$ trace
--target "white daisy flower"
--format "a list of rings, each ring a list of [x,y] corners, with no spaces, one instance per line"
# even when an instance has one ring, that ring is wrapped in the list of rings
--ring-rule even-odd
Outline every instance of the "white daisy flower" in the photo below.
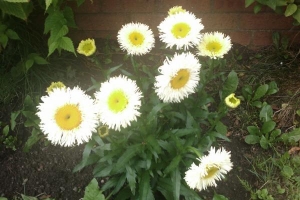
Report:
[[[192,164],[188,171],[186,171],[184,179],[186,181],[190,188],[195,189],[195,188],[199,190],[199,191],[207,189],[208,186],[212,186],[216,187],[217,186],[216,181],[221,180],[222,180],[227,173],[232,169],[233,165],[231,161],[231,156],[230,152],[225,151],[227,150],[220,149],[216,151],[214,147],[211,147],[211,148],[207,156],[204,156],[198,159],[200,162],[199,166],[193,163]]]
[[[159,34],[159,38],[160,38],[162,42],[166,43],[168,48],[172,48],[175,45],[177,50],[182,49],[187,50],[191,47],[196,46],[199,42],[201,38],[201,36],[200,32],[204,27],[202,23],[201,24],[201,19],[196,18],[195,15],[189,12],[181,12],[167,16],[158,26]]]
[[[214,59],[219,58],[223,58],[224,55],[228,53],[228,52],[231,48],[232,44],[231,45],[231,40],[229,36],[226,36],[222,33],[218,32],[215,32],[211,33],[204,33],[200,42],[198,46],[198,52],[197,54],[201,56],[207,56]]]
[[[177,54],[170,60],[167,58],[162,66],[160,66],[158,70],[162,74],[155,77],[155,91],[160,99],[165,103],[170,102],[179,102],[188,96],[189,94],[194,93],[200,79],[199,74],[201,65],[194,55],[189,52],[186,53]]]
[[[131,80],[124,76],[117,77],[112,77],[107,81],[101,84],[100,90],[95,93],[97,107],[98,105],[100,122],[112,129],[120,131],[121,127],[125,128],[130,125],[131,121],[136,121],[138,116],[140,115],[139,109],[141,105],[141,100],[142,94],[136,84],[135,81]]]
[[[148,53],[154,47],[155,41],[153,33],[149,26],[144,24],[138,23],[128,23],[130,24],[123,25],[121,29],[119,30],[117,38],[119,43],[122,50],[126,51],[130,55],[142,55]]]
[[[41,121],[40,123],[40,127],[42,131],[53,144],[58,144],[62,146],[70,146],[82,144],[84,142],[88,142],[92,135],[92,132],[96,131],[97,124],[98,125],[96,108],[94,102],[91,97],[85,94],[78,86],[72,89],[68,88],[56,88],[52,90],[49,94],[41,98],[42,102],[37,106],[38,110],[37,114]]]

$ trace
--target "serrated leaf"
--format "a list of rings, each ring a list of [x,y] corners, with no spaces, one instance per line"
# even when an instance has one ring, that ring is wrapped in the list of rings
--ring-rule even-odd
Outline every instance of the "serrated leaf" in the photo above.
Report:
[[[181,178],[179,168],[178,166],[176,169],[171,172],[172,189],[173,191],[173,199],[175,200],[179,200],[180,194]]]
[[[139,144],[135,144],[137,145],[134,145],[127,147],[126,151],[122,154],[118,160],[114,169],[113,168],[113,172],[117,172],[123,170],[124,170],[124,166],[126,166],[130,159],[131,160],[141,149],[141,145]]]
[[[57,41],[67,34],[69,31],[68,27],[65,25],[60,25],[62,26],[57,26],[52,28],[50,32],[50,36],[48,40],[48,44],[50,44],[56,41]]]
[[[255,135],[247,135],[245,138],[245,142],[248,144],[255,144],[259,143],[260,139],[260,137]]]
[[[263,134],[269,133],[270,132],[275,128],[276,124],[275,122],[271,120],[271,121],[264,122],[262,126],[262,129],[261,130]]]
[[[254,7],[254,12],[256,15],[259,11],[260,13],[260,11],[262,8],[261,4],[256,4]]]
[[[31,13],[33,6],[31,2],[29,3],[24,3],[26,4],[20,3],[13,3],[4,1],[0,1],[0,8],[2,11],[2,12],[7,14],[12,15],[23,20],[27,20],[29,14]]]
[[[74,53],[76,55],[74,47],[72,40],[68,37],[63,37],[59,39],[58,42],[58,46],[63,49],[70,52]]]
[[[296,4],[288,4],[288,6],[286,8],[284,15],[287,17],[292,15],[296,12],[298,8]]]
[[[17,40],[21,40],[20,39],[17,33],[11,29],[7,29],[6,34],[7,35],[9,39]]]
[[[164,171],[164,174],[165,176],[171,172],[176,168],[178,167],[179,163],[180,162],[182,158],[181,155],[177,155],[177,156],[174,157],[176,158],[173,158],[169,165],[168,165]]]
[[[154,198],[150,185],[150,176],[149,171],[144,171],[141,176],[140,178],[139,187],[139,200],[154,200]]]
[[[85,191],[84,195],[83,200],[105,200],[105,198],[101,191],[100,191],[97,180],[94,177],[92,180],[85,189]]]
[[[49,7],[52,3],[52,0],[45,0],[45,2],[46,6],[45,11],[47,11]]]
[[[48,52],[49,50],[47,57],[48,57],[57,49],[59,45],[58,46],[58,42],[54,42],[49,45],[48,43]]]
[[[70,27],[75,28],[77,27],[74,19],[74,15],[73,10],[69,7],[65,7],[63,11],[64,18],[65,18],[67,22],[67,26]]]
[[[47,34],[50,30],[54,29],[58,30],[64,25],[66,25],[66,21],[62,12],[58,10],[55,11],[52,12],[51,11],[45,21],[44,28],[44,34]]]
[[[137,178],[136,172],[135,170],[128,166],[126,166],[126,178],[128,182],[130,189],[133,195],[135,195],[136,183],[136,176]]]

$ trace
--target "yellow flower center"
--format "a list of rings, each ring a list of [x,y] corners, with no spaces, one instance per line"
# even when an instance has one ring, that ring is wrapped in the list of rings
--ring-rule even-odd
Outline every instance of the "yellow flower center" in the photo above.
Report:
[[[183,23],[178,23],[174,25],[171,31],[175,38],[185,38],[188,34],[190,32],[191,28],[189,25],[189,24],[182,22]]]
[[[66,130],[72,130],[76,128],[81,124],[82,119],[82,115],[77,105],[73,104],[67,104],[59,108],[58,109],[55,114],[55,120],[57,124],[61,129]]]
[[[215,41],[211,41],[213,42],[209,42],[206,46],[206,49],[211,52],[214,53],[219,52],[221,50],[222,46],[219,42]]]
[[[117,113],[123,111],[126,107],[128,103],[128,99],[125,94],[122,90],[117,90],[113,92],[112,92],[109,97],[108,100],[108,104],[109,108],[112,112]]]
[[[190,76],[190,72],[186,69],[181,69],[181,71],[180,69],[174,77],[173,76],[170,82],[172,88],[175,89],[179,89],[185,86],[188,81]]]
[[[132,32],[129,36],[129,39],[131,43],[135,46],[139,46],[142,45],[145,39],[143,34],[140,33],[135,31],[136,32]]]
[[[92,51],[94,50],[94,45],[90,42],[86,42],[82,47],[82,51],[86,53],[87,54],[88,54]]]
[[[207,172],[207,176],[206,174],[204,178],[207,179],[211,178],[211,177],[215,176],[215,175],[219,170],[220,169],[216,166],[210,166],[212,167],[208,167]]]
[[[233,104],[234,104],[238,103],[238,99],[233,96],[229,98],[229,102]]]

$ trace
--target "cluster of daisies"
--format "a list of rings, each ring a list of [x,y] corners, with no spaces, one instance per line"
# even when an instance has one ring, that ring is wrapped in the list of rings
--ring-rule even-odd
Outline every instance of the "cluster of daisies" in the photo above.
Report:
[[[47,90],[47,95],[43,96],[39,105],[37,114],[41,120],[40,127],[49,140],[54,144],[58,144],[62,146],[71,146],[81,144],[88,141],[91,137],[93,132],[99,132],[100,127],[104,125],[107,129],[113,129],[117,131],[127,127],[140,116],[140,110],[142,94],[135,81],[121,75],[116,77],[112,77],[101,85],[98,91],[94,92],[94,98],[86,94],[83,90],[78,87],[70,88],[59,82],[52,83]],[[193,13],[187,11],[180,6],[177,6],[170,9],[166,18],[158,25],[159,37],[161,41],[165,43],[167,48],[174,48],[182,53],[175,53],[172,58],[166,58],[162,65],[158,69],[159,74],[155,78],[154,89],[159,99],[166,103],[176,103],[180,102],[189,95],[195,92],[200,78],[200,71],[201,65],[195,55],[189,51],[192,48],[197,47],[197,56],[207,56],[213,59],[221,58],[231,49],[231,41],[229,37],[219,32],[205,33],[201,33],[204,27],[200,19],[196,17]],[[187,183],[191,188],[200,190],[205,189],[209,186],[216,186],[216,180],[220,180],[232,168],[232,164],[230,160],[230,153],[222,149],[216,151],[212,148],[207,156],[199,157],[200,165],[193,164],[184,176]],[[129,23],[122,26],[118,33],[117,39],[122,50],[126,51],[130,55],[143,55],[149,53],[154,46],[155,42],[154,35],[151,29],[147,25],[140,23]],[[96,47],[94,39],[88,39],[80,42],[78,47],[77,52],[86,56],[90,56],[96,53]],[[226,104],[234,109],[241,102],[232,94],[225,99]]]

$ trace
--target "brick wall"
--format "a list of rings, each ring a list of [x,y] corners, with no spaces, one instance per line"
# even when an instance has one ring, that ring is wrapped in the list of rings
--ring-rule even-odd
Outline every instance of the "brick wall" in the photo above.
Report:
[[[125,24],[131,22],[139,22],[148,24],[157,37],[158,34],[157,27],[162,20],[167,16],[167,12],[171,7],[179,5],[185,9],[194,13],[199,18],[201,18],[205,28],[204,32],[215,31],[220,31],[230,35],[233,42],[252,48],[257,48],[272,44],[272,32],[277,31],[290,37],[290,41],[294,41],[294,44],[300,42],[299,27],[292,27],[293,18],[289,17],[287,18],[281,15],[276,14],[271,10],[266,8],[258,14],[253,14],[253,7],[245,8],[244,4],[245,0],[92,0],[85,0],[85,3],[78,8],[74,5],[75,19],[79,29],[71,31],[71,37],[76,41],[88,38],[109,38],[116,39],[117,31]]]

